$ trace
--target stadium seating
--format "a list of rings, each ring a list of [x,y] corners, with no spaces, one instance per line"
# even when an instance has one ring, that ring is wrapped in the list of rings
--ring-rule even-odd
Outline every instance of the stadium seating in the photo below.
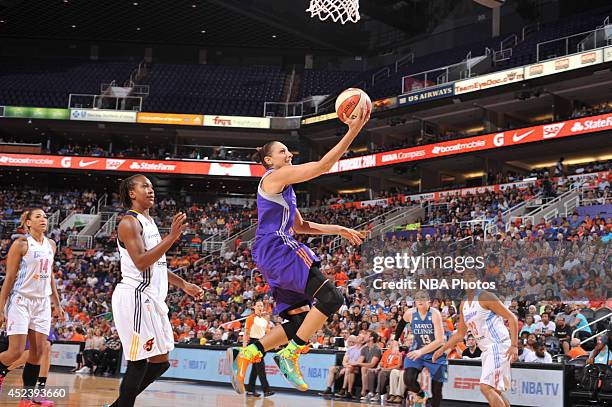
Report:
[[[144,100],[143,111],[166,112],[200,113],[226,115],[263,116],[263,106],[266,101],[280,101],[283,89],[285,75],[278,66],[241,66],[157,64],[152,64],[149,69],[149,74],[145,80],[150,86],[150,95]]]
[[[53,59],[30,58],[24,59],[3,60],[0,66],[0,105],[68,108],[69,93],[88,94],[100,94],[101,85],[115,80],[119,83],[123,83],[128,77],[135,64],[130,62],[120,61],[96,61],[69,59]]]

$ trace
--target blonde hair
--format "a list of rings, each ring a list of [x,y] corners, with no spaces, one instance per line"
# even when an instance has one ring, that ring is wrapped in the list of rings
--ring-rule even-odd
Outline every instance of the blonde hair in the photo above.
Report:
[[[41,208],[36,207],[34,208],[30,208],[23,211],[20,217],[20,227],[24,229],[29,233],[30,229],[27,225],[27,220],[31,220],[32,213],[35,211],[39,210],[43,212],[44,214],[44,210]]]

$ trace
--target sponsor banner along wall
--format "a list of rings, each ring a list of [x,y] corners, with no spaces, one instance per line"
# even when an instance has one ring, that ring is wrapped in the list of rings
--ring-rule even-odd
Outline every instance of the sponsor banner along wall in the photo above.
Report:
[[[138,123],[156,124],[177,125],[185,125],[202,126],[204,117],[203,115],[185,114],[157,113],[139,112],[136,119]]]
[[[231,367],[227,360],[225,350],[220,350],[176,347],[169,355],[170,368],[163,374],[164,378],[206,381],[228,383]],[[300,369],[311,390],[324,390],[326,386],[326,381],[330,366],[335,365],[336,355],[311,352],[300,356]],[[272,387],[285,388],[292,388],[284,378],[272,358],[274,354],[268,353],[265,358],[266,374],[269,383]],[[121,373],[125,372],[126,367],[125,358],[122,359]]]
[[[78,343],[53,343],[51,347],[51,365],[58,366],[77,367],[77,354],[79,354],[81,345]]]
[[[91,109],[71,109],[70,116],[70,120],[92,121],[113,122],[134,123],[136,122],[137,112],[133,111],[103,110]]]
[[[416,104],[447,97],[455,95],[455,87],[452,83],[447,85],[444,85],[425,89],[412,92],[398,96],[399,105],[404,106]]]
[[[461,81],[456,82],[454,86],[454,93],[458,95],[466,93],[484,90],[513,83],[522,81],[525,79],[524,74],[524,67],[507,70],[493,73]]]
[[[334,173],[378,167],[382,166],[486,150],[587,134],[612,129],[612,113],[575,119],[566,121],[495,133],[455,140],[344,159],[336,163],[328,173]],[[226,162],[219,163],[196,161],[167,161],[89,157],[70,157],[16,154],[0,154],[0,166],[42,167],[99,170],[159,172],[165,173],[210,175],[261,176],[264,172],[263,166],[255,164],[246,164]]]
[[[517,145],[574,136],[612,129],[612,113],[581,118],[560,122],[514,130],[510,130],[467,138],[408,148],[373,154],[341,160],[333,166],[329,173],[333,173],[388,165],[454,155]]]
[[[564,402],[564,382],[562,369],[556,369],[552,366],[543,364],[536,369],[520,368],[513,365],[510,388],[504,395],[512,405],[531,406],[562,406]],[[457,400],[487,403],[481,392],[479,383],[482,369],[480,365],[469,365],[455,364],[450,363],[448,370],[448,379],[443,388],[443,399],[448,400]]]
[[[265,129],[270,128],[270,118],[254,117],[230,116],[217,116],[205,115],[203,119],[203,126],[224,127],[258,128]]]
[[[68,120],[70,117],[70,109],[54,108],[23,107],[9,106],[4,106],[4,117],[21,118],[47,119],[56,120]]]
[[[603,52],[604,54],[604,62],[607,62],[612,61],[612,46],[604,48]]]
[[[587,66],[601,63],[603,60],[603,49],[598,49],[578,54],[570,55],[531,65],[525,67],[525,79],[530,79],[554,74],[581,68]]]
[[[254,164],[232,163],[181,161],[128,159],[92,157],[38,155],[0,153],[0,166],[69,169],[91,171],[116,171],[175,174],[206,175],[249,177],[259,177],[266,171],[263,166]]]

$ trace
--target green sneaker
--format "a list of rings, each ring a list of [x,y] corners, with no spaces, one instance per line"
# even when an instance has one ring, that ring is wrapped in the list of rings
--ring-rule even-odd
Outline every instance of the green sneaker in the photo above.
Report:
[[[300,355],[308,349],[308,345],[300,346],[296,344],[292,339],[288,345],[275,355],[273,359],[286,379],[292,386],[301,391],[305,391],[308,390],[308,386],[303,379],[298,362]]]
[[[427,405],[428,396],[427,392],[424,392],[424,396],[422,397],[417,396],[419,395],[415,395],[414,407],[426,407]]]
[[[262,358],[262,354],[255,345],[251,344],[245,348],[228,348],[226,352],[226,356],[231,367],[231,385],[238,394],[243,394],[245,390],[245,386],[244,383],[247,369],[250,364],[259,362]]]

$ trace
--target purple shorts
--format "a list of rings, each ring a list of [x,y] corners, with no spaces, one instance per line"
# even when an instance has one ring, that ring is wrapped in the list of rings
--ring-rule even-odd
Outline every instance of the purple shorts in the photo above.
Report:
[[[256,238],[253,248],[253,256],[258,269],[263,275],[277,304],[273,313],[278,314],[299,303],[307,302],[311,305],[312,299],[304,293],[310,269],[319,262],[318,257],[306,246],[285,235],[267,234]]]

